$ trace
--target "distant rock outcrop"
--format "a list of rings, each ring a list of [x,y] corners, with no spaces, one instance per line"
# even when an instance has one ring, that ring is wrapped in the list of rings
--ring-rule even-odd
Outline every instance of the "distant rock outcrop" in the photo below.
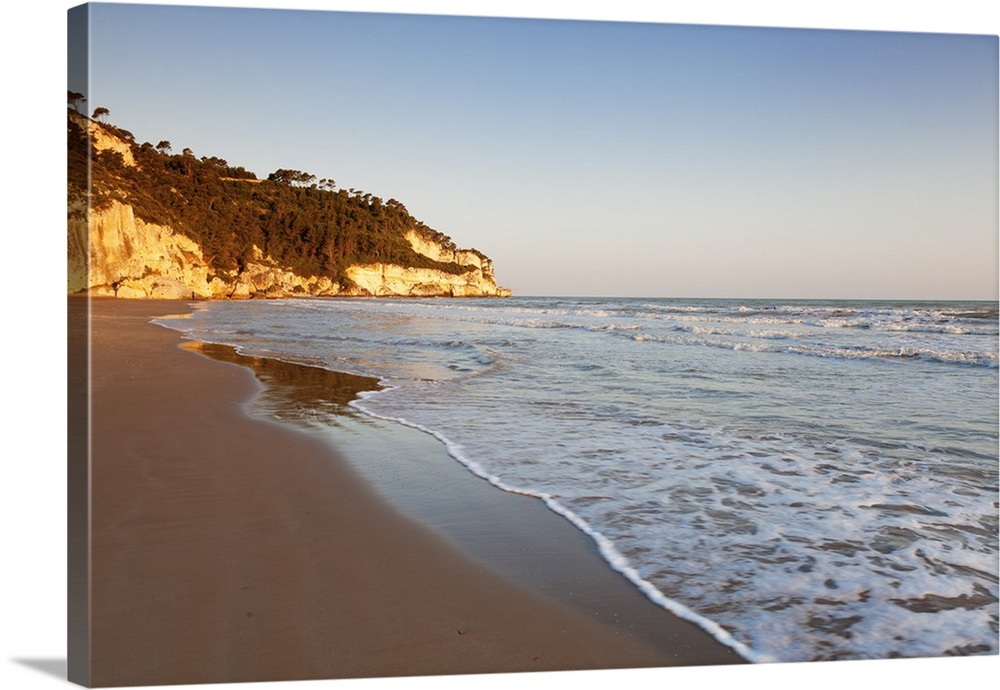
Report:
[[[438,296],[461,297],[503,297],[510,296],[510,291],[496,285],[491,275],[479,269],[458,275],[432,269],[407,267],[390,264],[375,264],[362,266],[352,266],[347,269],[349,276],[356,287],[352,290],[351,294],[379,296]]]

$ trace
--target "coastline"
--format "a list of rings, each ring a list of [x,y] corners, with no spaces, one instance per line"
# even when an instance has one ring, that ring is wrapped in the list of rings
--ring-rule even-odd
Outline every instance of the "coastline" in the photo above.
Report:
[[[658,649],[672,649],[678,664],[695,665],[742,662],[740,655],[724,645],[698,623],[681,620],[645,590],[616,569],[587,530],[536,495],[501,489],[454,457],[437,435],[402,422],[384,419],[362,412],[350,404],[363,391],[373,391],[381,387],[375,379],[267,358],[242,355],[230,346],[187,341],[182,346],[210,357],[250,368],[264,387],[251,405],[253,415],[265,419],[279,418],[329,442],[343,453],[350,465],[399,511],[439,534],[465,554],[500,575],[614,628],[619,634],[645,642]]]
[[[662,612],[663,635],[679,642],[667,648],[639,637],[504,577],[409,518],[375,493],[333,446],[298,430],[249,417],[242,405],[261,389],[249,369],[185,351],[178,332],[149,323],[151,318],[188,311],[185,302],[95,299],[91,301],[92,501],[92,682],[96,685],[162,684],[653,667],[743,661],[707,635],[688,635],[694,626]],[[562,520],[550,512],[531,524]],[[87,301],[70,299],[70,311]]]

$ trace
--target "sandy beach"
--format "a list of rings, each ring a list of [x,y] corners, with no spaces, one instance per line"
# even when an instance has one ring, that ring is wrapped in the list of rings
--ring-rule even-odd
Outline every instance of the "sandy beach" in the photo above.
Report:
[[[611,624],[612,615],[598,616],[500,574],[422,525],[407,518],[369,484],[332,445],[293,429],[250,417],[243,407],[261,388],[250,369],[180,348],[180,334],[149,322],[150,317],[188,312],[185,302],[91,300],[92,509],[90,683],[95,686],[223,682],[609,668],[738,663],[741,658],[692,625],[667,614],[638,594],[628,600],[628,585],[609,570],[588,580],[594,598],[621,603],[623,619],[645,621],[632,626]],[[527,517],[540,534],[571,527],[544,508]],[[592,567],[594,557],[582,543],[568,546],[584,569]],[[70,314],[86,306],[84,299],[70,299]]]

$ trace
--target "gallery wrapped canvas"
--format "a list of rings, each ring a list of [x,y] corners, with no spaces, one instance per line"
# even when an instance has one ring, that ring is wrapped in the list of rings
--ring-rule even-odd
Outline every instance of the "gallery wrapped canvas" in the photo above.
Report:
[[[69,679],[93,687],[709,667],[749,672],[759,664],[996,656],[998,651],[997,35],[802,29],[649,22],[104,3],[88,3],[68,11],[67,166]]]

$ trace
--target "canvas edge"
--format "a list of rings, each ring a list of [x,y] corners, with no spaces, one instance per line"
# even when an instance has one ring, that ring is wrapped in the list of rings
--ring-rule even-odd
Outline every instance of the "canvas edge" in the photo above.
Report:
[[[90,448],[89,369],[90,355],[88,298],[70,297],[67,312],[67,611],[67,681],[90,687]],[[72,75],[84,85],[89,87],[89,6],[85,4],[67,9],[67,76]]]

